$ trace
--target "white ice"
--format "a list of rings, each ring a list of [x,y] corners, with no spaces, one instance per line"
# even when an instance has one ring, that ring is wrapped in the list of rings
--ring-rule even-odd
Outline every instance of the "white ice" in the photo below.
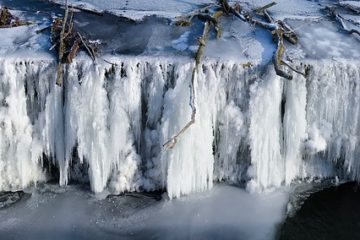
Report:
[[[253,240],[274,239],[277,228],[285,216],[288,193],[283,190],[274,193],[258,194],[250,194],[236,187],[217,185],[209,192],[194,195],[173,201],[163,200],[158,202],[141,195],[135,196],[111,197],[101,200],[97,200],[87,192],[75,187],[68,187],[64,189],[48,186],[36,191],[16,205],[16,208],[9,208],[1,210],[0,231],[3,240],[14,239],[20,240],[47,239],[149,239],[157,240],[194,239],[245,239]]]

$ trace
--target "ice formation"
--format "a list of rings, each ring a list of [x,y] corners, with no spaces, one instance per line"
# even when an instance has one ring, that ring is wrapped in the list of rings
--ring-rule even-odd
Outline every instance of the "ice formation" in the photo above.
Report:
[[[358,62],[324,60],[307,62],[309,73],[308,79],[298,76],[292,81],[285,81],[274,74],[272,68],[266,69],[258,67],[247,69],[237,62],[208,60],[202,64],[196,76],[196,123],[182,136],[173,150],[163,149],[162,144],[179,131],[190,119],[191,111],[189,104],[189,85],[194,64],[185,59],[119,57],[112,60],[118,64],[113,67],[106,63],[95,64],[81,58],[67,67],[64,91],[54,85],[56,64],[51,60],[24,60],[0,59],[0,191],[22,189],[32,183],[45,180],[49,174],[44,167],[52,163],[58,166],[61,186],[78,177],[71,170],[75,164],[83,164],[88,167],[90,185],[94,192],[101,192],[105,189],[115,192],[166,189],[170,198],[211,188],[214,181],[245,182],[249,190],[260,191],[291,183],[295,179],[333,176],[337,175],[360,180],[359,164],[360,102],[360,71]]]

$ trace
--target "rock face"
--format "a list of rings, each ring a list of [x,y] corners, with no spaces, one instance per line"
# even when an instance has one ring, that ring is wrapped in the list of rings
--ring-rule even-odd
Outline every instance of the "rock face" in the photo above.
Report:
[[[195,86],[196,122],[182,135],[174,149],[166,150],[161,146],[175,134],[190,120],[191,110],[189,103],[190,93],[189,86],[194,65],[186,59],[118,57],[113,59],[115,66],[108,64],[94,64],[90,61],[78,59],[66,68],[64,89],[55,86],[56,63],[50,60],[0,60],[0,191],[22,189],[34,182],[46,180],[50,173],[42,166],[57,165],[59,174],[59,183],[64,186],[71,179],[83,178],[83,172],[76,171],[83,163],[88,169],[88,176],[93,192],[101,192],[106,188],[113,192],[152,190],[166,188],[170,198],[211,188],[214,181],[225,181],[233,183],[246,183],[249,190],[259,191],[287,184],[298,178],[323,178],[333,176],[347,177],[355,180],[359,180],[360,154],[359,146],[360,126],[360,63],[341,60],[335,62],[326,60],[305,62],[310,66],[308,79],[296,74],[293,81],[286,81],[275,75],[272,68],[254,67],[250,70],[237,62],[205,60],[196,76]]]

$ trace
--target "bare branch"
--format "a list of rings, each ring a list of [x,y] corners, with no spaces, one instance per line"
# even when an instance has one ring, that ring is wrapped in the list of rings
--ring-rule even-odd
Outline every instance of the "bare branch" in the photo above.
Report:
[[[286,66],[293,71],[301,75],[305,78],[306,78],[306,73],[304,73],[296,69],[288,63],[286,61],[282,60],[282,64]]]
[[[83,38],[81,34],[79,32],[77,33],[80,38],[80,39],[82,43],[86,49],[89,55],[92,59],[94,62],[96,58],[95,55],[95,54],[92,50],[86,43]]]
[[[68,17],[69,9],[68,4],[68,0],[65,0],[65,13],[63,21],[62,29],[60,35],[60,41],[58,61],[57,78],[56,83],[58,86],[62,86],[63,80],[63,68],[62,63],[65,50],[65,45],[64,40],[66,25]]]
[[[264,11],[264,10],[268,10],[267,9],[272,7],[277,4],[276,2],[272,2],[262,7],[255,9],[255,12],[260,13]]]
[[[204,28],[202,36],[198,39],[199,45],[197,52],[195,56],[195,68],[193,69],[191,82],[190,85],[190,100],[189,104],[192,110],[190,121],[175,135],[163,144],[163,146],[166,150],[173,149],[176,145],[180,136],[195,123],[195,119],[197,110],[195,105],[195,101],[196,93],[194,85],[196,76],[206,44],[208,40],[211,24],[213,24],[219,36],[218,23],[218,19],[222,14],[222,12],[217,12],[210,18],[206,18],[206,22],[204,24]]]
[[[340,25],[342,29],[346,32],[350,34],[352,34],[354,33],[359,35],[360,37],[360,33],[359,30],[350,28],[345,24],[344,20],[347,20],[339,14],[337,12],[335,7],[326,6],[325,9],[331,17],[335,19]]]
[[[288,73],[285,72],[282,67],[284,52],[285,54],[285,48],[283,40],[283,34],[280,30],[275,33],[277,37],[278,45],[277,49],[273,58],[274,66],[274,67],[276,74],[288,80],[292,80],[293,78],[293,76]]]

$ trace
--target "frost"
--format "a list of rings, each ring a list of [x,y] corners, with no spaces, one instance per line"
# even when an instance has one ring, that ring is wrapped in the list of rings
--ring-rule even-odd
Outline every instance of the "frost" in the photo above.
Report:
[[[310,155],[316,154],[316,153],[325,151],[327,146],[326,141],[320,134],[319,130],[314,126],[307,131],[309,131],[308,136],[304,144],[304,149],[305,153],[312,154]]]

